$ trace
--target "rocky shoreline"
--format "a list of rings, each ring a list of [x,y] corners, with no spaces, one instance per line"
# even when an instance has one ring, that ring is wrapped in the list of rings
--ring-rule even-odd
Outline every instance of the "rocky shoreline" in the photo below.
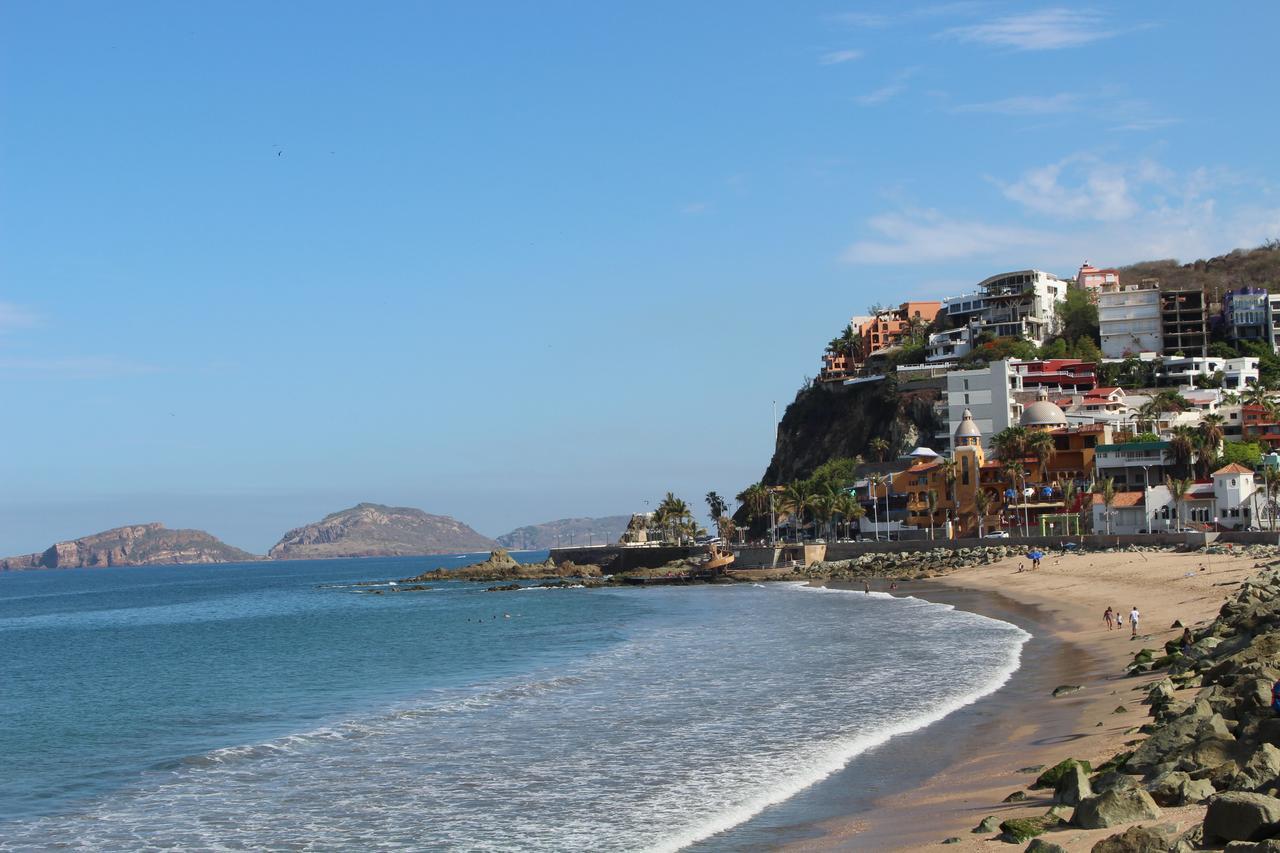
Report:
[[[1094,853],[1218,850],[1280,852],[1280,717],[1270,708],[1272,687],[1280,678],[1280,566],[1274,547],[1266,549],[1271,559],[1231,597],[1212,621],[1192,627],[1190,641],[1185,647],[1173,640],[1162,649],[1141,649],[1127,668],[1129,675],[1142,681],[1132,689],[1143,691],[1151,720],[1132,729],[1132,747],[1109,758],[1099,767],[1072,755],[1050,768],[1024,768],[1038,774],[1028,789],[1052,790],[1054,805],[1041,815],[1002,820],[988,816],[972,832],[995,835],[1000,840],[1045,853],[1067,850],[1052,839],[1073,829],[1102,829],[1140,822],[1093,844]],[[1202,805],[1204,816],[1188,829],[1163,820],[1162,809]],[[1021,789],[1005,799],[1011,803],[1035,795]]]

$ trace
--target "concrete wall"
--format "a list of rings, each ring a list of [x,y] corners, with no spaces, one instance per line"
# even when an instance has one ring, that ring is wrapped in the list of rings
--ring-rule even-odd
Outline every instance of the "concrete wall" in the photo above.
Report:
[[[605,573],[616,573],[645,568],[658,568],[672,561],[706,553],[705,546],[660,546],[624,547],[610,545],[593,547],[587,546],[551,549],[550,557],[556,562],[570,561],[579,564],[592,564],[600,566]]]

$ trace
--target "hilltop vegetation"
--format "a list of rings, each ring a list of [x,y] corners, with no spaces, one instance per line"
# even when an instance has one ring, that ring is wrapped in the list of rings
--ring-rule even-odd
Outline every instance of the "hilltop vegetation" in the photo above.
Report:
[[[1268,241],[1261,246],[1251,249],[1236,249],[1224,255],[1183,264],[1173,259],[1156,260],[1140,262],[1119,269],[1122,282],[1135,282],[1145,278],[1158,278],[1163,286],[1205,288],[1211,302],[1219,302],[1225,290],[1243,287],[1257,287],[1280,292],[1280,239]]]

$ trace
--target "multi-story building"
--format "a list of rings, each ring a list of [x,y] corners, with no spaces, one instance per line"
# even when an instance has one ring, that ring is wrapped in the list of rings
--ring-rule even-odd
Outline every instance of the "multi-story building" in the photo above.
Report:
[[[930,335],[926,350],[926,362],[939,362],[955,360],[963,357],[972,351],[974,335],[972,328],[968,324],[958,328],[947,330]]]
[[[822,356],[823,366],[818,378],[822,382],[831,382],[842,381],[847,378],[854,366],[852,357],[847,352],[832,352],[828,351]]]
[[[1207,356],[1209,337],[1206,296],[1201,288],[1167,288],[1160,291],[1162,352],[1165,356]]]
[[[1227,338],[1237,341],[1253,341],[1267,344],[1274,352],[1277,344],[1278,331],[1275,324],[1272,296],[1265,289],[1244,287],[1228,291],[1223,298],[1222,316]]]
[[[1168,441],[1150,441],[1100,445],[1095,446],[1095,463],[1099,480],[1112,478],[1117,491],[1142,488],[1148,485],[1163,483],[1167,474],[1172,473],[1173,462]]]
[[[903,302],[899,307],[882,311],[860,326],[858,331],[862,341],[862,351],[868,358],[887,348],[902,343],[903,339],[912,333],[913,324],[926,327],[934,320],[941,308],[941,303],[936,301],[915,302]]]
[[[1194,386],[1198,380],[1209,378],[1218,374],[1222,374],[1222,387],[1231,390],[1239,390],[1259,380],[1259,359],[1255,357],[1242,357],[1229,359],[1213,356],[1172,357],[1166,355],[1155,375],[1158,384],[1166,384]]]
[[[1089,294],[1091,299],[1096,302],[1100,293],[1119,286],[1121,277],[1116,269],[1099,269],[1092,266],[1086,261],[1079,269],[1076,278],[1076,285]]]
[[[1161,301],[1158,283],[1150,280],[1121,286],[1099,292],[1097,298],[1101,351],[1106,358],[1123,358],[1143,352],[1160,352],[1162,348],[1162,328]]]
[[[1011,362],[1013,369],[1021,376],[1024,388],[1037,388],[1042,387],[1075,393],[1082,393],[1094,388],[1096,384],[1095,363],[1074,359],[1046,359],[1027,361]]]
[[[948,438],[952,437],[968,412],[980,432],[984,446],[992,435],[1018,423],[1022,408],[1015,395],[1023,389],[1022,378],[1014,369],[1010,360],[995,361],[982,368],[950,371],[947,375],[947,404]]]
[[[941,307],[953,325],[970,325],[975,336],[986,333],[999,337],[1020,337],[1041,345],[1058,330],[1058,321],[1055,308],[1057,303],[1065,301],[1068,283],[1046,272],[1035,270],[1023,270],[991,276],[979,284],[977,292],[944,300]]]

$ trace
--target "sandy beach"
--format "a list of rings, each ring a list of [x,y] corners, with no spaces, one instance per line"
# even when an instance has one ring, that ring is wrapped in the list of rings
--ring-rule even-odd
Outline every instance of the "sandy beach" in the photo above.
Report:
[[[1221,554],[1157,552],[1114,552],[1046,557],[1038,571],[1028,572],[1026,559],[1011,559],[985,566],[966,568],[928,582],[900,583],[898,592],[947,603],[1019,624],[1036,638],[1028,644],[1020,671],[999,691],[981,702],[984,721],[966,734],[966,743],[956,759],[913,790],[888,796],[867,813],[822,824],[823,836],[788,845],[788,850],[915,850],[935,848],[950,850],[1021,849],[971,831],[988,814],[1001,819],[1042,815],[1051,803],[1051,791],[1030,791],[1036,773],[1023,769],[1076,757],[1099,764],[1143,736],[1127,732],[1149,720],[1144,687],[1162,676],[1127,677],[1122,670],[1140,648],[1157,648],[1182,632],[1170,626],[1176,619],[1190,626],[1212,619],[1237,584],[1255,570],[1255,558]],[[1069,829],[1052,833],[1050,840],[1070,851],[1088,851],[1097,841],[1124,829],[1118,827],[1102,830]],[[1108,631],[1102,616],[1108,605],[1125,615],[1136,604],[1142,615],[1139,640],[1131,640],[1129,628]],[[1203,817],[1204,806],[1163,809],[1162,821],[1188,827]],[[1076,683],[1084,689],[1069,696],[1051,698],[1054,687]],[[1002,800],[1020,789],[1028,800],[1007,804]],[[960,840],[943,846],[947,837]]]

